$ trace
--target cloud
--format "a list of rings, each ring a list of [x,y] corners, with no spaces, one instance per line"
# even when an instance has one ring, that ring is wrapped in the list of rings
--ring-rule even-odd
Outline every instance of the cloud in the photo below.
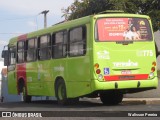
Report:
[[[65,8],[67,8],[70,4],[74,2],[74,0],[12,0],[14,1],[10,0],[0,0],[0,8],[6,11],[13,12],[11,13],[23,15],[25,14],[26,15],[36,15],[43,11],[44,10],[50,10],[51,13],[55,15],[62,15],[61,9],[64,7]]]
[[[32,27],[37,27],[37,24],[36,23],[32,21],[28,21],[28,23],[27,24]]]
[[[8,41],[0,40],[0,45],[2,45],[3,46],[8,44]]]

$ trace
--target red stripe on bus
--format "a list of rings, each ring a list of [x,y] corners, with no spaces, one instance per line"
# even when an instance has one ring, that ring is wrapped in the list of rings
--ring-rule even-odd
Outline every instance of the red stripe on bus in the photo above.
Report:
[[[18,36],[18,41],[21,40],[26,40],[27,36],[27,34],[23,34],[23,35]]]
[[[107,81],[111,81],[124,80],[143,80],[148,79],[148,76],[150,75],[146,74],[133,74],[131,75],[118,75],[108,76],[104,76],[105,80]]]
[[[27,79],[26,72],[26,63],[20,63],[19,65],[18,63],[16,67],[17,71],[17,90],[19,95],[20,93],[18,86],[18,83],[20,79],[23,79],[24,81],[25,86],[25,90],[26,94],[28,94],[27,89],[27,81],[26,77]],[[27,34],[23,34],[23,35],[18,36],[18,41],[23,40],[21,41],[25,41],[27,38]]]
[[[26,90],[25,88],[27,94],[27,88],[26,75],[26,63],[21,63],[23,64],[17,64],[17,86],[18,94],[20,94],[20,92],[18,88],[18,83],[20,79],[23,79],[25,84],[25,86]]]

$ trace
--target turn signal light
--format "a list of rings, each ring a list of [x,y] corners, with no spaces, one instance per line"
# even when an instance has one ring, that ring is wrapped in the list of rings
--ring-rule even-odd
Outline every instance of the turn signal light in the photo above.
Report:
[[[97,63],[94,65],[95,69],[98,69],[99,68],[99,64]]]
[[[152,62],[152,65],[155,66],[156,66],[156,62]]]
[[[155,71],[155,67],[152,67],[151,70],[153,73]]]
[[[100,74],[101,72],[100,68],[99,70],[98,68],[96,71],[97,74]]]

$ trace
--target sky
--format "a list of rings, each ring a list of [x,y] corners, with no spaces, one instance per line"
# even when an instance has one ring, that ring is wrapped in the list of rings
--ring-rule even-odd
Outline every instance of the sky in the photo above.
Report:
[[[63,12],[62,14],[62,8],[66,8],[74,2],[74,0],[0,0],[0,55],[3,48],[3,46],[7,44],[10,38],[26,33],[38,30],[43,28],[44,26],[44,15],[39,13],[45,10],[49,10],[49,12],[47,15],[47,25],[48,27],[64,20],[64,16],[62,19]]]

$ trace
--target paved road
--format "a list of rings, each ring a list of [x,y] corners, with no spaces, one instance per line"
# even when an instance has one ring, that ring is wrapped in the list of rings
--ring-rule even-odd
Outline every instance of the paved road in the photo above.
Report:
[[[114,106],[104,106],[99,99],[91,99],[83,98],[85,99],[81,99],[79,103],[75,105],[71,105],[63,106],[57,104],[57,101],[32,101],[31,103],[15,102],[4,103],[0,103],[0,111],[35,111],[160,111],[160,105],[159,103],[155,104],[146,104],[143,102],[125,102],[125,101],[118,105]]]
[[[100,111],[104,112],[103,113],[107,112],[106,113],[110,112],[111,113],[115,113],[117,114],[112,114],[115,116],[124,111],[128,113],[129,112],[134,113],[138,111],[145,111],[141,113],[144,113],[150,111],[154,113],[156,111],[160,111],[160,104],[145,104],[142,102],[137,103],[133,102],[123,102],[119,105],[115,106],[103,106],[99,99],[81,99],[79,103],[80,104],[74,105],[62,106],[58,105],[56,101],[34,101],[31,103],[16,102],[4,103],[0,103],[0,111],[20,111],[18,112],[27,111],[40,111],[38,112],[45,111],[59,111],[60,115],[61,113],[62,115],[63,111],[77,111],[75,112],[70,112],[71,116],[77,112],[80,113],[85,111],[94,116],[92,119],[93,120],[97,120],[95,117],[96,115],[94,115]],[[73,120],[75,119],[68,117],[64,117],[67,119],[69,119]],[[85,117],[78,117],[78,119],[83,119],[87,117]],[[106,119],[106,117],[101,117],[98,119]],[[120,120],[124,120],[124,118],[122,118],[116,117]],[[86,119],[90,120],[92,118],[90,117]],[[130,117],[126,117],[125,119],[130,119]],[[97,117],[98,116],[103,114],[97,114]],[[79,114],[83,116],[85,114]],[[157,120],[157,117],[153,117],[156,118]],[[157,114],[160,115],[160,113]],[[90,112],[93,111],[92,113]],[[50,119],[52,118],[47,118]],[[112,120],[112,118],[110,119]],[[55,115],[55,112],[54,113]]]

